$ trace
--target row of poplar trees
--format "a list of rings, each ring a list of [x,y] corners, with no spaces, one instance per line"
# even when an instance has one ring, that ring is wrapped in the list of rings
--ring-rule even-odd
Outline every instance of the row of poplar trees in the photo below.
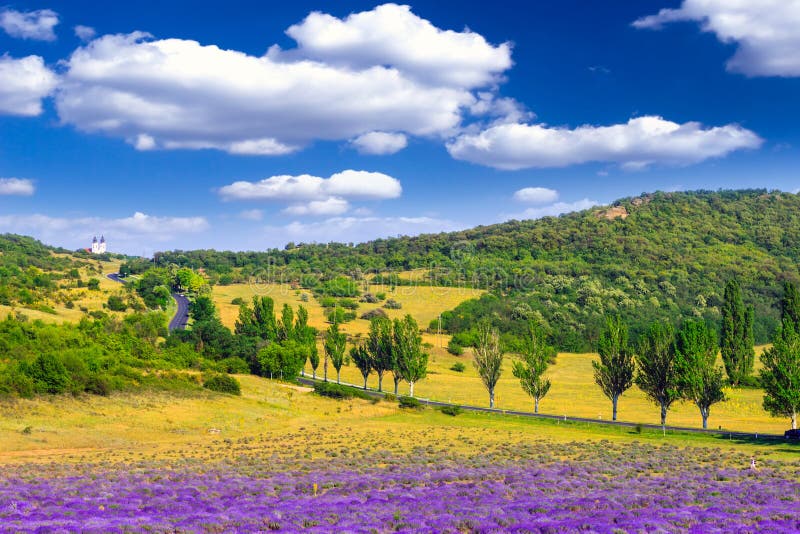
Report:
[[[711,406],[725,400],[723,369],[716,365],[718,350],[722,357],[729,384],[735,387],[742,384],[750,384],[755,355],[752,330],[753,309],[744,305],[739,284],[730,280],[725,289],[719,344],[715,331],[702,320],[685,320],[677,333],[670,323],[654,322],[634,347],[629,341],[627,327],[619,317],[609,318],[598,342],[599,361],[593,361],[595,381],[612,403],[612,419],[617,420],[617,407],[620,396],[635,383],[660,409],[662,426],[666,423],[667,412],[672,404],[680,399],[695,402],[701,414],[703,428],[706,428]],[[781,325],[775,337],[773,346],[761,355],[763,367],[760,373],[760,384],[765,393],[763,406],[771,415],[791,417],[792,428],[796,428],[797,413],[800,408],[800,295],[795,285],[787,281],[781,303]]]
[[[378,379],[378,390],[382,391],[383,376],[390,372],[394,381],[394,392],[397,396],[400,381],[408,382],[410,395],[414,396],[414,384],[426,376],[429,355],[422,349],[422,339],[418,325],[411,315],[407,315],[403,318],[392,320],[383,316],[371,318],[369,331],[366,340],[355,344],[350,349],[349,354],[350,358],[362,374],[364,381],[364,389],[366,389],[368,377],[374,372]],[[324,345],[325,360],[323,366],[324,380],[328,381],[327,372],[329,360],[336,371],[338,384],[340,380],[340,372],[346,358],[346,335],[340,331],[337,323],[332,323],[325,334]],[[314,379],[319,361],[312,360],[311,363]]]

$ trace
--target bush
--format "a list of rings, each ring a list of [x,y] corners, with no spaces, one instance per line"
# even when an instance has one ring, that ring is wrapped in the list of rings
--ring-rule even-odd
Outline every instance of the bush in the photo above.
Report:
[[[107,376],[103,375],[93,375],[89,377],[84,389],[88,393],[103,396],[108,396],[111,392],[113,388],[111,382]]]
[[[240,306],[245,304],[245,302],[243,298],[241,297],[236,297],[231,300],[231,304],[234,305]]]
[[[235,395],[241,395],[241,390],[240,385],[237,379],[227,374],[214,374],[204,380],[203,387],[212,391]]]
[[[86,287],[90,290],[99,290],[100,288],[100,283],[99,279],[95,278],[91,278],[88,282]]]
[[[371,293],[366,293],[361,297],[360,301],[365,303],[374,304],[379,302],[379,300],[376,296]]]
[[[384,292],[380,292],[375,295],[378,300],[380,301],[384,301],[386,299],[386,295]]]
[[[354,388],[330,382],[316,382],[314,386],[314,392],[319,395],[339,400],[358,398],[373,401],[373,397],[364,391]]]
[[[218,369],[222,372],[234,374],[250,374],[250,368],[247,362],[243,359],[239,357],[228,357],[217,362]]]
[[[402,304],[393,299],[388,299],[390,300],[387,300],[383,307],[387,309],[400,309],[402,308]]]
[[[108,298],[107,303],[108,309],[112,311],[123,312],[127,310],[127,304],[123,298],[117,295],[113,295]]]
[[[383,309],[377,308],[366,312],[361,315],[360,318],[366,320],[370,320],[374,318],[379,317],[385,318],[387,315]]]
[[[65,392],[69,384],[69,378],[67,370],[63,363],[53,354],[46,353],[39,355],[33,363],[27,370],[27,374],[33,379],[37,391],[43,393],[57,394]]]
[[[453,364],[453,366],[449,369],[455,372],[463,373],[464,372],[466,368],[463,362],[457,362]]]
[[[451,338],[447,346],[447,350],[450,354],[458,356],[462,355],[464,351],[463,347],[455,340]]]
[[[397,401],[397,397],[392,393],[386,393],[384,397],[384,400],[388,402],[395,402]]]
[[[443,406],[438,409],[444,414],[449,415],[454,417],[457,416],[463,412],[462,408],[458,406],[452,405],[447,406]]]
[[[423,409],[422,403],[417,399],[413,397],[405,396],[401,396],[399,399],[399,404],[400,408],[407,409],[415,409],[419,410]]]
[[[331,323],[335,323],[339,324],[352,321],[356,318],[356,313],[351,311],[345,311],[344,309],[336,307],[328,310],[326,314],[327,321]]]
[[[340,307],[347,309],[352,310],[357,309],[359,305],[357,301],[353,299],[341,298],[338,303]]]

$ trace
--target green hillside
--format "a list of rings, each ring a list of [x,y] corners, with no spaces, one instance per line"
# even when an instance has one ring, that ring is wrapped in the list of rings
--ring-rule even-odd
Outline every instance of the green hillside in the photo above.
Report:
[[[157,262],[203,267],[212,280],[224,284],[256,278],[280,279],[311,286],[338,273],[359,277],[371,272],[380,274],[373,282],[396,284],[411,283],[394,274],[413,269],[426,269],[422,284],[477,287],[492,290],[480,301],[469,301],[445,317],[445,327],[454,332],[466,331],[478,316],[488,316],[508,334],[520,329],[530,316],[540,316],[550,327],[557,345],[564,350],[590,350],[605,314],[622,314],[632,326],[634,335],[650,320],[661,317],[676,321],[683,316],[699,316],[716,323],[724,284],[731,276],[739,279],[748,302],[756,308],[755,340],[767,342],[777,324],[777,301],[783,279],[798,281],[797,263],[800,258],[800,197],[793,194],[760,190],[655,193],[619,200],[611,206],[536,220],[514,221],[458,232],[375,240],[361,244],[288,244],[286,249],[261,252],[172,251],[158,254]]]

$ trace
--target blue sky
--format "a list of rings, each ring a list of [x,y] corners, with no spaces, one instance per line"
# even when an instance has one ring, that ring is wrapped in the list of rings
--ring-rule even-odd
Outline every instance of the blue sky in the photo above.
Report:
[[[646,1],[540,1],[532,2],[416,2],[407,6],[361,2],[291,2],[160,3],[28,2],[0,7],[0,230],[26,234],[69,248],[87,246],[93,234],[105,234],[113,251],[144,255],[171,248],[263,249],[293,242],[355,242],[377,237],[451,230],[578,209],[653,190],[761,187],[797,191],[800,106],[800,0],[767,0],[745,3],[722,0]]]

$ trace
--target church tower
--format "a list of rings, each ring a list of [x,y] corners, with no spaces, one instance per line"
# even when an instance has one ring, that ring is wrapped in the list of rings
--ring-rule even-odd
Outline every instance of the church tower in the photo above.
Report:
[[[96,236],[94,236],[92,241],[91,250],[92,253],[95,254],[99,253],[99,249],[100,245],[99,244]]]
[[[105,238],[101,234],[101,238],[99,242],[98,249],[98,253],[102,254],[106,252],[106,242]]]

